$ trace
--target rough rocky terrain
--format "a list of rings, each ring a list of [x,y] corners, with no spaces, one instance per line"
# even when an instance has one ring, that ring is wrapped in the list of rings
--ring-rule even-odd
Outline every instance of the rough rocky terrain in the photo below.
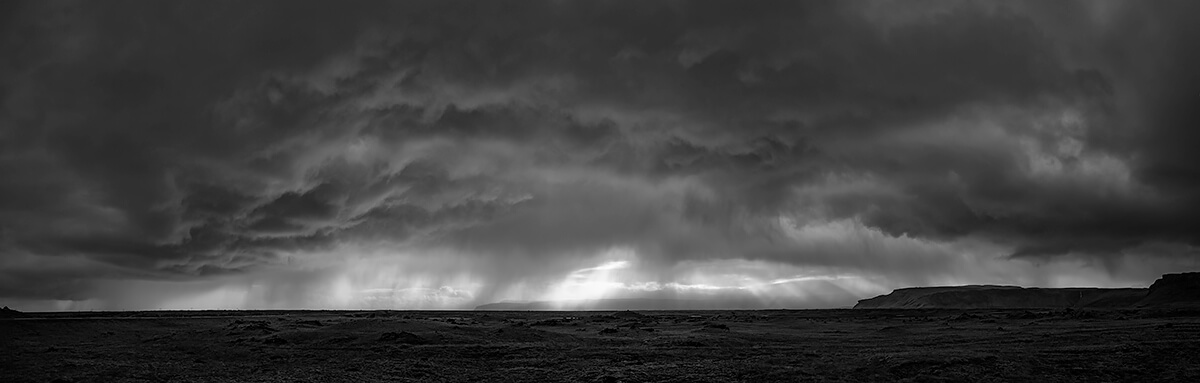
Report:
[[[669,382],[874,381],[1038,381],[1042,382],[1155,381],[1200,381],[1200,311],[1184,308],[1143,309],[971,310],[931,309],[889,310],[646,311],[597,312],[431,311],[232,311],[25,313],[21,317],[0,320],[0,372],[6,382],[254,382],[469,381]]]

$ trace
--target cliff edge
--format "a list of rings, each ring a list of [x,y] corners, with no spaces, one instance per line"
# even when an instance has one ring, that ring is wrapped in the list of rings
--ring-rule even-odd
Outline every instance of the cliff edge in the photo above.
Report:
[[[1144,307],[1193,307],[1200,306],[1200,272],[1188,272],[1190,273],[1165,274],[1151,285],[1147,294],[1137,305]]]
[[[859,301],[853,308],[862,309],[885,308],[950,308],[963,309],[986,308],[1124,308],[1147,307],[1200,307],[1200,272],[1165,274],[1148,288],[1027,288],[1016,286],[978,285],[905,288],[895,290],[891,293]]]
[[[1146,296],[1147,289],[1141,288],[1108,289],[1096,288],[1026,288],[1015,286],[971,285],[967,286],[931,287],[897,289],[889,294],[859,301],[853,308],[1099,308],[1126,307],[1134,305]]]

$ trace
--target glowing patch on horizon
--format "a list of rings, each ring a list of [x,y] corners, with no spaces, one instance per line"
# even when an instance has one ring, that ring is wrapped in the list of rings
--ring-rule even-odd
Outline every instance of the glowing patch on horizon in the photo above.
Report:
[[[350,282],[347,278],[338,278],[333,284],[331,291],[331,295],[333,306],[339,308],[346,308],[351,306],[355,297],[354,289]]]
[[[722,286],[706,284],[688,284],[671,282],[665,285],[669,288],[676,290],[686,291],[693,290],[707,291],[728,290],[738,290],[745,289],[745,286]]]
[[[547,295],[546,300],[553,301],[567,301],[604,299],[611,291],[627,287],[624,283],[617,281],[617,271],[630,268],[630,262],[625,259],[609,260],[597,266],[574,270],[565,277],[563,281],[552,287],[551,292]],[[603,256],[608,259],[617,258],[632,258],[636,257],[631,249],[616,248],[606,252]]]

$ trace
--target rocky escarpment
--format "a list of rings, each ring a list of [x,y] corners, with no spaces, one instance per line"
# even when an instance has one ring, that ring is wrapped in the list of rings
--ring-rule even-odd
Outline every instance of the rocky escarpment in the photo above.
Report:
[[[19,317],[23,314],[20,311],[14,310],[6,306],[2,307],[4,308],[0,308],[0,318],[14,318]]]
[[[1075,308],[1128,307],[1134,305],[1146,295],[1147,289],[1141,288],[1108,289],[1094,288],[1026,288],[1011,286],[974,285],[966,286],[915,288],[898,289],[889,294],[859,301],[854,308]]]
[[[1165,274],[1150,286],[1146,295],[1137,305],[1146,307],[1159,306],[1200,306],[1200,272],[1176,274]]]
[[[1165,274],[1148,288],[1027,288],[1014,286],[977,285],[959,286],[906,288],[894,290],[892,293],[858,301],[854,308],[1025,308],[1125,308],[1150,307],[1200,306],[1200,273]]]

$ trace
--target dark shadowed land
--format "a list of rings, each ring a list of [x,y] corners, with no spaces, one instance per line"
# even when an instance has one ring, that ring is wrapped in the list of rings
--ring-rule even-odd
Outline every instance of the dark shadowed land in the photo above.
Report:
[[[203,311],[24,313],[0,322],[0,354],[6,382],[108,382],[118,381],[223,382],[498,381],[641,382],[768,381],[1200,381],[1200,310],[1183,308],[1143,309],[969,310],[946,309],[580,312],[518,311]]]
[[[852,310],[748,310],[520,311],[516,308],[589,307],[630,307],[697,304],[693,302],[661,300],[606,300],[491,304],[474,311],[176,311],[24,313],[4,307],[0,312],[0,356],[5,362],[6,382],[51,382],[170,381],[174,382],[543,381],[597,382],[800,381],[1200,381],[1200,315],[1198,273],[1168,274],[1146,289],[1038,289],[1007,286],[966,286],[899,289],[890,294],[863,300]]]
[[[944,308],[967,309],[998,308],[1133,308],[1200,307],[1200,273],[1187,273],[1165,274],[1147,288],[1025,288],[1014,286],[973,285],[969,286],[925,287],[898,289],[889,294],[859,301],[854,308]]]

